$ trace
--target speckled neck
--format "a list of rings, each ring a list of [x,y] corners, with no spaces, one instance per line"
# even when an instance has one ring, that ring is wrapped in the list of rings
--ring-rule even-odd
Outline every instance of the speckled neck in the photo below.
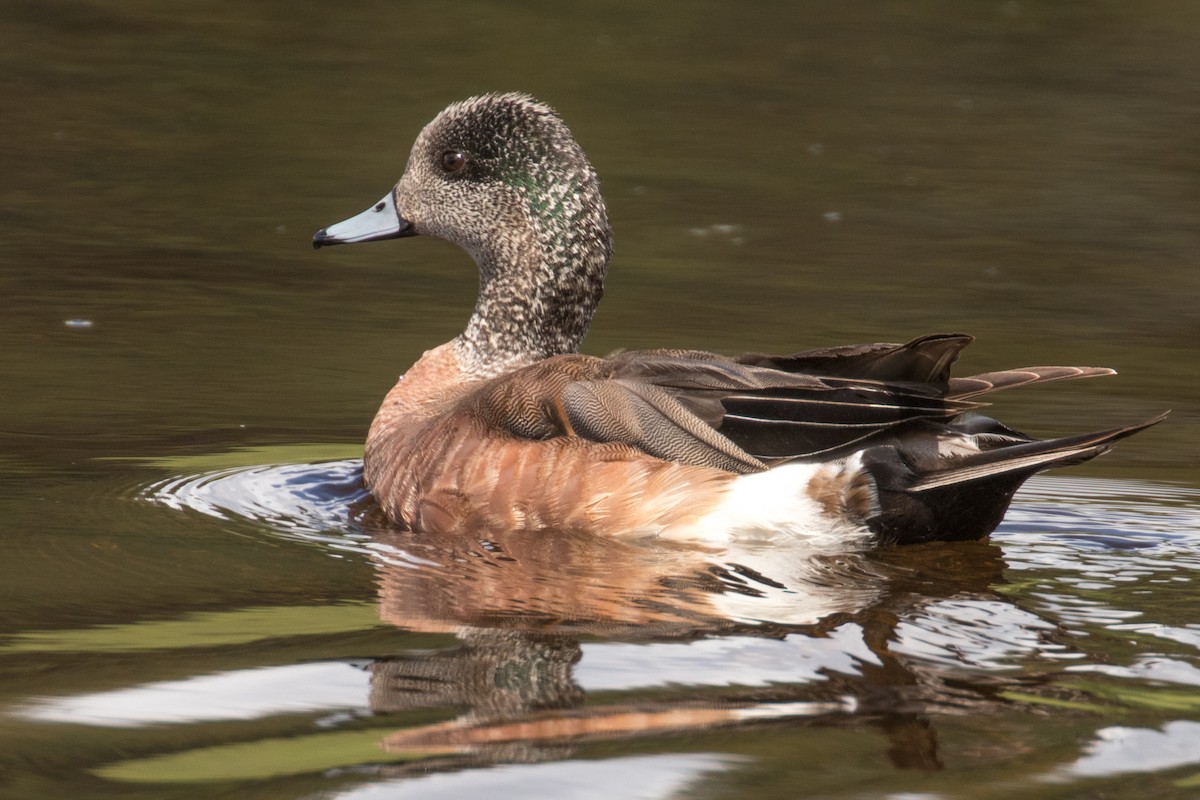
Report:
[[[456,353],[467,372],[482,377],[496,375],[554,355],[576,352],[580,347],[602,294],[610,250],[607,237],[537,236],[531,231],[509,231],[496,242],[496,252],[476,262],[480,270],[480,290],[474,311],[463,333],[455,340]]]
[[[573,353],[579,349],[602,293],[612,247],[612,230],[597,174],[571,133],[551,108],[525,95],[487,95],[450,106],[421,136],[431,150],[461,148],[472,154],[470,181],[474,181],[481,198],[469,208],[484,210],[470,223],[464,210],[448,238],[467,249],[479,267],[479,298],[465,331],[455,340],[455,352],[467,373],[482,377],[491,377],[554,355]]]

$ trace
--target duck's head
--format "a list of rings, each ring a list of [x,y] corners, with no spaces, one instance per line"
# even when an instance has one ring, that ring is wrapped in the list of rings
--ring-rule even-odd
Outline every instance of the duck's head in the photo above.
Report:
[[[504,317],[520,319],[526,329],[522,347],[539,351],[540,357],[575,350],[599,299],[611,249],[611,230],[596,173],[574,137],[552,108],[527,95],[509,93],[478,96],[449,106],[424,128],[413,145],[404,174],[391,192],[365,212],[316,233],[314,247],[398,238],[420,234],[442,238],[462,247],[474,258],[481,272],[481,300],[464,337],[492,336],[507,326]],[[488,346],[514,347],[513,342],[492,343]]]

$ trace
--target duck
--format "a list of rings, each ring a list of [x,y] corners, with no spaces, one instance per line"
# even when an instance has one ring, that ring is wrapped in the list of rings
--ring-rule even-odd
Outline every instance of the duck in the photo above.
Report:
[[[1079,464],[1161,420],[1165,415],[1108,430],[1037,440],[980,413],[980,397],[1015,387],[1116,374],[1106,367],[1029,367],[958,377],[949,371],[973,337],[959,333],[925,335],[906,342],[822,347],[780,356],[754,352],[733,356],[688,349],[626,350],[599,357],[579,352],[603,292],[614,239],[597,172],[555,109],[524,93],[489,93],[451,104],[419,132],[400,180],[376,205],[314,234],[313,248],[427,235],[447,240],[466,251],[479,269],[478,299],[461,335],[424,353],[387,393],[368,431],[363,454],[363,480],[391,525],[429,535],[521,531],[551,535],[557,531],[718,543],[732,540],[797,541],[820,550],[979,539],[996,529],[1021,483],[1042,470]]]

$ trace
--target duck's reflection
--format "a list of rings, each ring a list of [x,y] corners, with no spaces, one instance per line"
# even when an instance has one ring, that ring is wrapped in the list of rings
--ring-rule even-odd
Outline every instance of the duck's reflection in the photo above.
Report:
[[[817,624],[834,615],[855,612],[874,603],[887,586],[889,576],[859,556],[820,556],[763,544],[718,551],[649,542],[633,543],[588,535],[515,532],[486,539],[424,536],[394,532],[376,534],[383,619],[398,626],[419,631],[457,631],[462,627],[507,628],[649,638],[693,636],[768,625],[791,627]]]
[[[562,758],[583,742],[788,720],[790,724],[833,724],[848,721],[848,711],[877,725],[889,740],[888,755],[898,768],[937,769],[941,766],[928,714],[971,710],[989,702],[988,693],[947,678],[945,672],[892,652],[899,621],[937,597],[990,597],[1004,567],[999,548],[985,543],[938,544],[869,554],[815,555],[772,542],[714,551],[585,536],[512,533],[487,539],[436,537],[381,530],[375,533],[382,619],[408,631],[454,633],[462,644],[451,650],[378,659],[371,667],[371,708],[378,713],[455,708],[460,714],[454,720],[407,728],[387,737],[384,747],[416,757],[453,756],[450,764]],[[647,650],[649,657],[630,660],[623,668],[643,670],[625,679],[626,698],[606,703],[607,693],[589,698],[584,673],[589,652],[613,647],[613,640]],[[790,679],[758,661],[757,643],[788,641],[819,654]],[[694,671],[655,664],[654,651],[672,647],[697,651]],[[707,658],[729,657],[716,679],[704,677],[707,644],[716,645]]]

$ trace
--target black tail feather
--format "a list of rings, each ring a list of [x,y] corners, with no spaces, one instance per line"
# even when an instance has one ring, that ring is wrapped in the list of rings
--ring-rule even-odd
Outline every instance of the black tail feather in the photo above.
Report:
[[[1107,451],[1116,442],[1162,421],[1166,413],[1148,420],[1114,429],[1047,440],[1011,443],[970,455],[941,459],[931,464],[927,458],[914,458],[900,443],[872,448],[863,453],[863,466],[876,484],[879,512],[865,523],[884,541],[906,543],[926,541],[979,539],[989,534],[1000,523],[1016,491],[1032,475],[1045,469],[1081,463]]]

